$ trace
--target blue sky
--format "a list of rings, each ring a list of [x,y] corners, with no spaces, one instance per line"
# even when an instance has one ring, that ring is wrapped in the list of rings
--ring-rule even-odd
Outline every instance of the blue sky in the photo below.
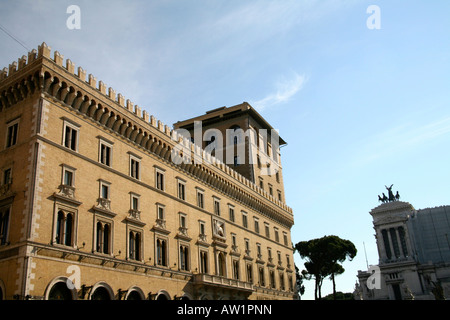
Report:
[[[292,230],[293,243],[333,234],[352,241],[359,252],[353,261],[344,263],[345,273],[337,278],[337,289],[346,292],[353,291],[357,270],[366,270],[365,245],[369,264],[378,264],[378,258],[371,218],[369,211],[378,204],[377,195],[386,191],[384,186],[394,184],[393,189],[417,209],[449,204],[450,80],[450,1],[313,0],[253,1],[218,0],[92,1],[0,1],[0,25],[30,50],[45,41],[53,50],[57,50],[96,77],[167,124],[198,115],[216,107],[232,106],[247,100],[264,116],[289,144],[281,149],[287,204],[293,208],[296,222]],[[0,67],[7,66],[29,51],[0,30]],[[74,4],[81,8],[81,30],[67,29],[67,7]],[[381,29],[369,29],[365,23],[371,15],[365,11],[371,4],[380,7]],[[313,282],[309,280],[304,299],[313,299]],[[322,294],[331,293],[331,281],[325,280]],[[301,267],[303,263],[296,253],[296,263]]]

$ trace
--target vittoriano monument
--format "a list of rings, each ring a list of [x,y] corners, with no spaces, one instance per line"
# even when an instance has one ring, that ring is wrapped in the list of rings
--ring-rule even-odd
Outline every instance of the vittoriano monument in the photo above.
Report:
[[[395,196],[392,190],[393,185],[392,183],[390,187],[385,186],[388,192],[388,197],[384,194],[386,193],[382,193],[382,196],[378,195],[378,200],[384,203],[397,201],[401,198],[397,190]]]

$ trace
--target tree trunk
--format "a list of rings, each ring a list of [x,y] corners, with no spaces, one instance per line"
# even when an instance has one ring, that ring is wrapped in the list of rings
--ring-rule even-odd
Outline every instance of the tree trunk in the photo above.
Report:
[[[335,280],[335,276],[334,272],[331,276],[333,285],[333,299],[336,300],[336,289]]]

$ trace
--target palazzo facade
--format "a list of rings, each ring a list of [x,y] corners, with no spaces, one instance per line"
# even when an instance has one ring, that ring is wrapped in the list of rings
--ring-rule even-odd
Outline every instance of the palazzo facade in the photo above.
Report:
[[[73,62],[43,44],[0,71],[0,299],[294,299],[295,272],[290,230],[294,222],[292,209],[285,204],[280,148],[285,142],[277,136],[273,141],[273,128],[247,103],[209,111],[203,116],[178,122],[171,128],[110,88],[80,67],[75,69]],[[179,132],[193,132],[191,125],[203,121],[199,140],[190,139]],[[232,147],[227,149],[216,143],[228,137]],[[230,154],[243,145],[246,151],[239,156]],[[216,128],[213,140],[206,132],[212,127]],[[225,149],[225,157],[217,156]]]

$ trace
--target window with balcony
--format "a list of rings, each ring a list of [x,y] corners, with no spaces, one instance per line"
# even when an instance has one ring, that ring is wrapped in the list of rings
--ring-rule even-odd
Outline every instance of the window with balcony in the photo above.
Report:
[[[110,183],[103,180],[99,180],[99,189],[98,207],[102,209],[110,211],[111,209],[110,192],[111,194],[111,185]]]

